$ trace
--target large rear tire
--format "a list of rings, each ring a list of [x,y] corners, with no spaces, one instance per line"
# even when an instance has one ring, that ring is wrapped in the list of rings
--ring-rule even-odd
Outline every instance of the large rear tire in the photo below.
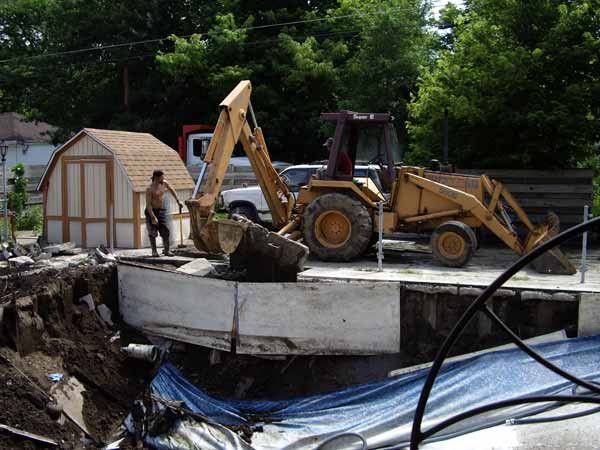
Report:
[[[467,225],[458,221],[448,221],[436,228],[431,237],[431,247],[434,258],[442,264],[451,267],[463,267],[471,258],[477,248],[477,239],[473,230]]]
[[[338,193],[327,193],[316,198],[309,204],[304,214],[304,243],[309,247],[310,252],[322,260],[329,261],[348,261],[361,255],[367,250],[373,235],[373,221],[366,206],[356,199],[347,195]]]

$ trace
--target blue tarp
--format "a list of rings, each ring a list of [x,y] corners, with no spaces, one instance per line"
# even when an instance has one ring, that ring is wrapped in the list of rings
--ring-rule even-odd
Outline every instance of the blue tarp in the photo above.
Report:
[[[345,432],[358,432],[367,439],[369,448],[401,448],[409,439],[413,415],[428,369],[423,369],[379,382],[355,386],[330,393],[284,401],[250,401],[214,398],[189,382],[169,363],[165,363],[153,381],[151,388],[154,395],[169,401],[183,400],[187,408],[225,426],[253,424],[257,418],[269,418],[262,431],[253,433],[251,445],[245,443],[226,428],[190,420],[180,421],[168,435],[147,439],[148,444],[160,449],[172,450],[195,449],[314,449],[326,438]],[[488,403],[516,397],[549,394],[572,394],[572,384],[535,362],[520,350],[511,349],[484,354],[445,365],[435,384],[427,406],[424,429],[450,416]],[[532,346],[553,363],[579,377],[591,380],[600,380],[600,336],[564,340]],[[462,422],[445,431],[445,436],[503,423],[507,419],[524,416],[546,409],[550,405],[527,405],[494,412]],[[347,443],[337,448],[349,448]]]

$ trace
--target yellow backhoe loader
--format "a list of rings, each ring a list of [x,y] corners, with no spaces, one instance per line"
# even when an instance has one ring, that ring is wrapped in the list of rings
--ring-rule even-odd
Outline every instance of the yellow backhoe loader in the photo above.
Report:
[[[503,184],[486,176],[470,176],[394,164],[400,155],[390,114],[343,112],[322,114],[322,120],[336,123],[335,133],[330,145],[327,166],[302,187],[295,198],[272,166],[263,134],[256,122],[250,101],[252,83],[242,80],[220,105],[220,116],[205,159],[207,170],[201,174],[197,184],[203,183],[203,189],[196,197],[186,202],[191,213],[192,234],[197,249],[211,253],[233,253],[243,248],[243,253],[279,258],[290,268],[301,264],[306,257],[306,247],[319,259],[333,261],[348,261],[365,253],[376,242],[380,221],[385,234],[404,232],[431,232],[431,247],[434,258],[446,266],[461,267],[468,262],[478,247],[477,230],[484,226],[520,256],[558,233],[558,218],[550,213],[546,222],[535,226]],[[238,141],[242,143],[271,212],[277,233],[267,233],[263,228],[243,220],[215,220],[213,216],[224,175],[235,145]],[[560,250],[555,249],[538,259],[535,268],[542,273],[572,274],[577,271]],[[354,178],[354,168],[357,163],[379,166],[379,185],[370,178]],[[521,240],[511,220],[508,209],[512,210],[528,230],[527,238]],[[249,114],[253,127],[248,122]]]

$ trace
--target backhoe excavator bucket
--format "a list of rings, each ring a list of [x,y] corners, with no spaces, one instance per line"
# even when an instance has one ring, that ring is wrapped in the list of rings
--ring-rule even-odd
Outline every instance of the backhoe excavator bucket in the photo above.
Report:
[[[263,270],[277,278],[277,273],[283,273],[288,275],[293,274],[292,278],[302,270],[308,255],[308,248],[302,244],[269,231],[263,227],[243,218],[233,219],[208,219],[202,216],[198,203],[194,200],[187,200],[186,204],[190,212],[192,231],[192,238],[197,249],[208,254],[231,254],[231,266],[249,268]]]
[[[571,275],[576,273],[577,269],[559,248],[557,247],[546,252],[534,260],[531,264],[538,273]],[[557,235],[560,230],[560,224],[558,216],[552,212],[548,212],[546,219],[530,232],[525,242],[525,251],[526,253]]]

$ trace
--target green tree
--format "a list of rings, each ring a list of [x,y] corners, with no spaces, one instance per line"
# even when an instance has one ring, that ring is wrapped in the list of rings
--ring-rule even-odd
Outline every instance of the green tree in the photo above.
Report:
[[[349,23],[337,25],[343,27],[356,29],[358,33],[352,44],[350,57],[344,65],[339,103],[341,108],[369,112],[391,112],[396,118],[396,125],[401,131],[407,118],[407,106],[412,95],[416,94],[416,84],[422,68],[428,64],[432,42],[432,34],[427,29],[427,18],[430,8],[430,2],[417,0],[394,0],[383,2],[376,0],[341,0],[339,7],[331,12],[332,17],[354,14]]]
[[[162,73],[157,70],[155,56],[158,50],[170,48],[173,43],[160,39],[172,33],[186,35],[208,27],[220,3],[197,0],[183,2],[176,0],[134,0],[126,2],[108,2],[104,0],[6,0],[0,3],[0,84],[0,111],[18,111],[33,119],[44,120],[58,127],[56,141],[62,141],[84,126],[92,127],[150,131],[174,144],[177,129],[176,120],[178,105],[163,94],[167,87]],[[91,48],[96,50],[79,52],[78,50]]]
[[[169,75],[172,88],[177,90],[184,85],[202,93],[204,102],[196,103],[195,112],[202,117],[216,118],[216,103],[243,77],[251,78],[254,86],[253,103],[274,157],[292,161],[308,161],[326,158],[321,145],[330,130],[319,121],[320,113],[341,108],[376,111],[391,111],[399,118],[398,123],[402,125],[406,117],[406,104],[415,85],[420,68],[427,58],[428,33],[424,29],[428,4],[418,0],[398,0],[376,1],[339,0],[327,2],[293,1],[266,7],[264,2],[235,2],[227,15],[217,15],[215,23],[209,32],[186,39],[174,38],[175,49],[158,57],[161,68]]]
[[[410,107],[411,117],[409,127],[414,144],[411,153],[412,160],[422,162],[441,155],[443,109],[449,108],[451,159],[463,167],[542,168],[572,167],[590,154],[593,143],[600,141],[600,33],[600,8],[594,0],[570,2],[558,0],[533,0],[526,2],[507,0],[471,0],[465,13],[459,17],[453,16],[454,27],[450,46],[442,50],[434,66],[423,74],[418,95]]]

